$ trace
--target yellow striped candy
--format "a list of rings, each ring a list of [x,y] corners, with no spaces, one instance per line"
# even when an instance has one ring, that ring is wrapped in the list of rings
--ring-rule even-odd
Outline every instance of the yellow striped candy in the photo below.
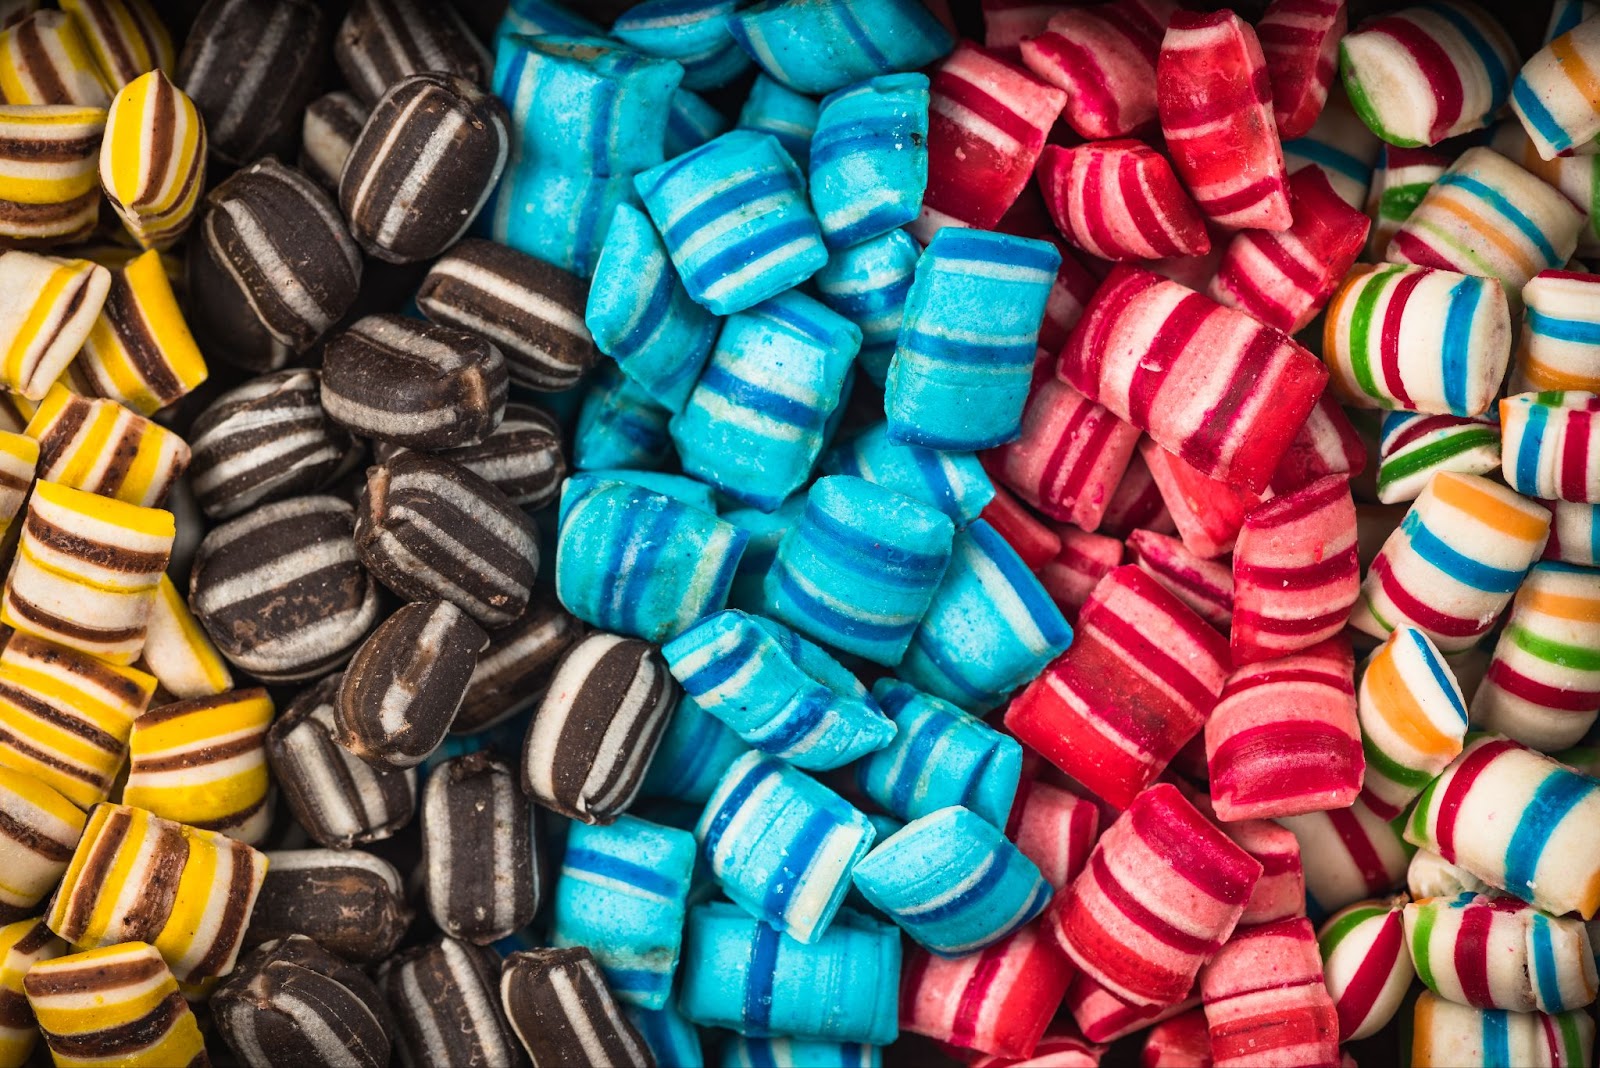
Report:
[[[36,917],[17,921],[0,928],[0,1068],[21,1068],[27,1062],[39,1036],[33,1013],[24,993],[24,978],[35,964],[61,956],[69,948],[45,926],[41,919]]]
[[[180,701],[147,711],[134,723],[130,741],[130,766],[123,794],[123,803],[147,809],[159,816],[228,835],[254,845],[266,834],[271,814],[266,802],[269,784],[264,741],[275,710],[264,688],[249,689]]]
[[[176,299],[167,264],[158,252],[151,249],[111,269],[111,281],[105,303],[78,356],[68,368],[69,381],[77,392],[118,401],[142,415],[150,415],[176,402],[206,380],[209,371]]]
[[[106,112],[98,107],[0,105],[0,239],[9,244],[45,245],[77,240],[88,235],[98,222],[99,202],[98,162]]]
[[[178,698],[197,698],[222,693],[232,688],[233,680],[227,664],[189,609],[182,596],[168,577],[162,575],[149,621],[141,666],[156,678],[164,689]]]
[[[134,79],[117,93],[108,112],[100,159],[100,178],[107,195],[133,237],[145,248],[166,248],[180,238],[191,222],[205,179],[206,139],[203,121],[192,100],[172,84],[161,70],[153,70]]]
[[[36,472],[39,451],[37,442],[24,434],[0,431],[0,539],[4,538],[23,505]]]
[[[175,433],[111,400],[79,397],[58,383],[40,403],[25,433],[38,443],[38,478],[144,507],[162,506],[178,477],[187,469],[191,455],[187,443]]]
[[[35,401],[43,397],[82,346],[102,308],[111,283],[109,271],[84,259],[58,259],[15,250],[0,254],[0,383]]]
[[[34,965],[23,981],[24,990],[58,1068],[174,1068],[207,1064],[203,1035],[171,972],[154,946],[133,941],[60,957]]]
[[[63,11],[38,11],[0,34],[0,99],[9,104],[28,105],[79,105],[106,108],[110,99],[110,92],[76,21]]]
[[[50,786],[32,776],[0,767],[0,919],[7,923],[32,914],[59,881],[81,837],[85,821],[84,812]]]
[[[60,0],[60,7],[74,17],[95,60],[111,90],[115,91],[146,72],[159,69],[170,73],[174,66],[174,48],[170,33],[152,8],[143,0]]]

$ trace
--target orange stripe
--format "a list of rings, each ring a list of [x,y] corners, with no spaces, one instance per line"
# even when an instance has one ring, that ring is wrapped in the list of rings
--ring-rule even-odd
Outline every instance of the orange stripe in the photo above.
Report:
[[[1520,355],[1521,369],[1528,382],[1540,390],[1576,390],[1593,392],[1600,389],[1600,376],[1578,374],[1557,367],[1534,357],[1524,348]]]
[[[1575,89],[1594,107],[1596,101],[1600,101],[1600,80],[1576,48],[1572,40],[1573,34],[1569,33],[1557,38],[1548,45],[1551,54]]]
[[[1395,664],[1392,641],[1385,644],[1372,659],[1367,670],[1366,683],[1384,720],[1406,744],[1428,756],[1448,756],[1459,751],[1459,743],[1443,734],[1434,727]]]
[[[1503,534],[1528,542],[1536,542],[1545,537],[1549,527],[1549,514],[1542,511],[1535,515],[1491,491],[1494,484],[1476,476],[1467,476],[1450,472],[1442,472],[1435,476],[1430,486],[1434,497],[1440,502],[1468,513]]]
[[[1434,996],[1425,990],[1416,1002],[1414,1006],[1412,1060],[1413,1068],[1433,1068],[1433,1051],[1432,1034],[1434,1026]]]
[[[1556,618],[1589,623],[1600,623],[1600,599],[1539,590],[1525,584],[1519,592],[1517,599],[1519,608],[1536,612]]]
[[[1439,190],[1438,195],[1429,198],[1429,207],[1439,209],[1455,217],[1468,227],[1473,236],[1493,245],[1503,255],[1517,264],[1523,274],[1530,277],[1537,273],[1542,265],[1533,261],[1517,242],[1495,227],[1491,221],[1475,213],[1455,200],[1453,191],[1447,188]]]

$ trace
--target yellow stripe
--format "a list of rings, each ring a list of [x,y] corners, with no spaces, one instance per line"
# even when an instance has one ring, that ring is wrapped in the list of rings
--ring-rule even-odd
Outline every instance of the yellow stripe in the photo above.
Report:
[[[182,872],[169,917],[155,940],[155,944],[167,961],[180,961],[189,955],[212,907],[212,897],[219,888],[215,885],[219,866],[216,835],[186,827],[185,834],[188,845],[188,857]]]
[[[85,813],[65,798],[57,791],[36,778],[5,767],[0,767],[0,787],[48,815],[52,819],[73,828],[81,835],[86,818]]]
[[[147,812],[134,808],[125,810],[131,813],[132,822],[127,835],[119,845],[115,857],[104,878],[94,892],[94,904],[83,937],[77,941],[78,946],[91,947],[106,937],[116,917],[119,896],[128,883],[143,851],[142,847],[151,835],[152,816]]]
[[[110,498],[85,492],[53,482],[39,481],[34,492],[48,504],[98,520],[148,537],[169,538],[175,536],[175,519],[169,511],[133,505]]]
[[[1547,513],[1530,513],[1532,506],[1508,490],[1502,490],[1480,477],[1443,472],[1435,476],[1431,484],[1434,497],[1441,502],[1469,514],[1501,533],[1530,543],[1539,541],[1548,534],[1549,519]],[[1517,503],[1505,500],[1499,493],[1511,494]]]
[[[98,839],[107,820],[116,810],[111,806],[97,804],[90,810],[87,823],[79,845],[70,861],[61,885],[51,902],[46,921],[52,930],[59,932],[64,925],[71,901],[94,842]]]
[[[60,305],[64,303],[62,298],[68,286],[75,282],[81,272],[75,265],[84,261],[70,261],[53,270],[35,298],[5,357],[5,370],[7,383],[18,390],[24,388],[24,363],[29,352]]]

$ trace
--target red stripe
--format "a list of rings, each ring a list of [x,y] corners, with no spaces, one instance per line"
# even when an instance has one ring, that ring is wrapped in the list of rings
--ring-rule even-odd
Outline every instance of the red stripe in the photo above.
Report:
[[[1399,338],[1401,321],[1406,304],[1412,292],[1426,275],[1421,272],[1411,272],[1402,275],[1391,290],[1380,332],[1380,360],[1386,388],[1402,407],[1413,407],[1413,402],[1403,384]]]
[[[1382,921],[1382,925],[1369,950],[1346,985],[1337,1002],[1342,1037],[1347,1039],[1367,1019],[1386,985],[1403,946],[1403,930],[1402,913],[1392,910]]]
[[[1188,436],[1180,453],[1184,459],[1205,471],[1215,470],[1224,442],[1236,430],[1241,411],[1269,377],[1279,346],[1288,341],[1280,332],[1261,326],[1254,334],[1230,372],[1225,389],[1215,404],[1203,417],[1199,428]],[[1275,466],[1301,420],[1296,419],[1283,442],[1277,445],[1265,436],[1245,435],[1255,439],[1232,450],[1239,455],[1260,451],[1270,452],[1271,468]],[[1269,467],[1258,482],[1231,476],[1230,482],[1258,492],[1271,472]],[[1259,418],[1248,430],[1261,430]]]
[[[1391,248],[1396,254],[1412,264],[1450,270],[1455,270],[1456,265],[1442,253],[1413,233],[1403,228],[1391,238]]]
[[[1085,152],[1074,153],[1071,167],[1066,176],[1068,214],[1066,218],[1070,226],[1076,226],[1075,215],[1081,211],[1085,233],[1078,235],[1081,244],[1097,255],[1112,258],[1121,258],[1129,253],[1109,229],[1105,215],[1104,168],[1109,162],[1104,154],[1091,149]]]
[[[1232,192],[1204,199],[1196,197],[1205,213],[1214,218],[1239,212],[1251,207],[1260,202],[1277,197],[1287,198],[1286,184],[1281,174],[1271,174]]]
[[[1331,584],[1346,576],[1358,573],[1359,565],[1356,545],[1352,544],[1347,550],[1325,558],[1321,561],[1300,566],[1282,567],[1252,564],[1235,556],[1233,570],[1236,583],[1242,581],[1270,588],[1276,593],[1308,590]]]
[[[1383,455],[1387,457],[1393,455],[1419,439],[1436,432],[1466,426],[1487,426],[1483,420],[1444,415],[1439,415],[1416,420],[1394,437],[1383,443]]]
[[[1076,41],[1059,32],[1048,32],[1032,40],[1032,59],[1046,59],[1052,64],[1062,81],[1070,83],[1070,106],[1080,111],[1087,110],[1097,116],[1104,127],[1119,116],[1116,98],[1109,91],[1110,81],[1095,56]]]
[[[1542,683],[1510,667],[1504,660],[1497,659],[1492,662],[1486,677],[1507,693],[1546,708],[1576,713],[1592,712],[1600,701],[1600,691],[1578,688],[1557,687]]]
[[[1089,876],[1111,904],[1131,923],[1162,943],[1182,953],[1201,958],[1210,956],[1222,944],[1218,938],[1199,938],[1171,925],[1151,911],[1119,882],[1106,863],[1102,852],[1097,850],[1090,856],[1088,870]]]
[[[1024,145],[1037,144],[1042,141],[1045,132],[1035,127],[1006,103],[965,78],[963,74],[952,71],[947,67],[934,77],[932,94],[968,109],[1007,135]],[[971,136],[975,136],[969,128],[956,121],[957,126]],[[1021,83],[1007,88],[1022,89]],[[1018,72],[1018,83],[1024,77]],[[1035,81],[1029,75],[1027,81]]]
[[[1202,667],[1213,667],[1216,674],[1220,674],[1224,665],[1219,659],[1210,664],[1186,664],[1173,656],[1169,647],[1163,649],[1164,637],[1161,633],[1149,633],[1108,610],[1092,614],[1093,626],[1121,655],[1128,665],[1127,674],[1157,679],[1171,687],[1187,706],[1185,713],[1202,716],[1213,707],[1218,694],[1203,682],[1196,671]],[[1084,679],[1103,693],[1111,680],[1099,679]],[[1089,629],[1091,616],[1085,615],[1082,629]],[[1177,605],[1175,596],[1162,590]],[[1161,704],[1170,704],[1169,699],[1162,697]],[[1156,607],[1171,607],[1161,601]]]
[[[1447,860],[1453,863],[1456,857],[1455,841],[1456,825],[1461,806],[1475,781],[1483,771],[1498,755],[1517,747],[1511,741],[1498,740],[1482,743],[1463,759],[1438,799],[1434,835],[1436,851]]]
[[[1331,724],[1285,720],[1245,729],[1217,745],[1209,759],[1212,792],[1236,805],[1273,803],[1320,794],[1349,794],[1351,800],[1360,791],[1363,763],[1359,741]]]
[[[1172,220],[1175,228],[1183,219],[1183,205],[1170,203],[1152,204],[1149,199],[1152,193],[1158,194],[1160,183],[1156,172],[1165,167],[1165,162],[1148,150],[1141,152],[1131,150],[1121,154],[1118,163],[1118,186],[1126,211],[1138,231],[1146,240],[1155,258],[1185,254],[1189,251],[1174,241],[1163,218]],[[1147,182],[1150,188],[1149,194],[1145,188]],[[1163,217],[1158,217],[1158,207]]]
[[[984,950],[973,973],[963,989],[952,1024],[950,1042],[970,1048],[982,1021],[983,1011],[996,977],[1014,943],[1014,939],[1007,939]]]
[[[1078,326],[1074,329],[1061,357],[1058,375],[1090,399],[1105,402],[1099,393],[1103,358],[1108,349],[1109,335],[1119,327],[1123,316],[1138,297],[1162,281],[1159,276],[1132,267],[1118,266],[1110,272],[1097,291]]]
[[[1588,451],[1593,415],[1589,412],[1566,411],[1563,418],[1564,430],[1560,472],[1560,498],[1567,501],[1584,502],[1590,498],[1590,488],[1587,473]]]
[[[1161,324],[1150,344],[1150,355],[1156,358],[1140,360],[1129,383],[1128,421],[1146,430],[1150,424],[1150,410],[1162,385],[1168,380],[1171,367],[1192,355],[1186,351],[1199,329],[1218,306],[1200,294],[1187,291]]]
[[[1428,86],[1437,106],[1437,112],[1429,133],[1429,140],[1435,142],[1443,139],[1461,116],[1464,99],[1463,88],[1454,63],[1442,46],[1417,25],[1403,17],[1381,18],[1367,27],[1365,32],[1384,33],[1391,37],[1412,55],[1428,82]]]
[[[1481,634],[1487,627],[1477,619],[1447,615],[1418,599],[1405,589],[1394,575],[1387,557],[1380,553],[1371,566],[1369,573],[1378,576],[1381,589],[1405,618],[1415,623],[1422,629],[1453,638],[1466,638]]]
[[[1356,816],[1350,808],[1327,810],[1327,819],[1362,878],[1368,893],[1377,893],[1388,889],[1391,877],[1377,851]]]
[[[1493,910],[1470,907],[1459,910],[1460,922],[1453,949],[1453,963],[1464,995],[1470,1005],[1487,1008],[1495,1005],[1489,977],[1489,937],[1493,919]]]
[[[1197,812],[1173,787],[1159,783],[1137,804],[1129,808],[1134,828],[1157,855],[1167,858],[1175,870],[1191,884],[1216,900],[1243,908],[1260,874],[1259,864]]]

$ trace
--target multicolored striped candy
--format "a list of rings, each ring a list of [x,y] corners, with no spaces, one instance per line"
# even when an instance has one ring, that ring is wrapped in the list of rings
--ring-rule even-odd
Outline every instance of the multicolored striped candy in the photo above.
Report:
[[[46,257],[16,250],[0,253],[0,383],[34,401],[41,399],[60,376],[88,336],[104,304],[110,285],[110,273],[103,267],[86,260]]]
[[[1279,822],[1294,833],[1300,845],[1307,890],[1307,914],[1316,921],[1361,899],[1387,894],[1403,885],[1411,848],[1403,839],[1399,828],[1375,814],[1360,796],[1349,807],[1282,818]]]
[[[1453,897],[1465,892],[1477,894],[1496,895],[1500,892],[1457,865],[1446,860],[1429,849],[1419,847],[1412,858],[1406,873],[1406,886],[1412,898],[1418,900],[1434,897]]]
[[[1337,73],[1338,45],[1348,26],[1345,0],[1272,0],[1256,25],[1271,84],[1274,117],[1281,138],[1288,139],[1302,137],[1311,129],[1322,110]]]
[[[1091,140],[1124,137],[1150,124],[1157,116],[1155,65],[1167,24],[1178,5],[1171,0],[1134,0],[1061,9],[1053,7],[1042,32],[1030,33],[1020,40],[1021,59],[1034,74],[1067,93],[1061,118],[1080,135]]]
[[[1501,467],[1501,432],[1493,409],[1487,418],[1388,411],[1383,418],[1376,486],[1379,501],[1392,505],[1416,499],[1436,473],[1444,471],[1470,475],[1486,475]]]
[[[1522,287],[1541,271],[1564,266],[1574,253],[1584,220],[1578,208],[1555,188],[1488,147],[1468,148],[1434,184],[1393,237],[1386,253],[1387,260],[1485,276],[1502,282],[1509,299],[1518,304]]]
[[[1246,515],[1261,504],[1262,498],[1250,489],[1234,486],[1210,477],[1159,445],[1152,437],[1141,441],[1140,451],[1186,550],[1206,560],[1224,556],[1232,551]]]
[[[67,952],[68,947],[47,928],[39,918],[18,920],[0,928],[0,1009],[4,1014],[0,1027],[0,1062],[9,1066],[21,1066],[27,1063],[40,1035],[34,1014],[26,998],[24,986],[25,978],[34,965],[60,957]]]
[[[992,453],[992,467],[996,477],[1041,513],[1089,532],[1095,531],[1139,441],[1141,432],[1063,382],[1047,378],[1034,388],[1023,411],[1021,437]]]
[[[132,1068],[161,1068],[178,1065],[200,1068],[209,1064],[203,1035],[172,971],[156,948],[139,939],[40,961],[32,966],[22,983],[29,1005],[57,1065],[119,1064]]]
[[[1205,222],[1164,156],[1137,140],[1093,141],[1070,148],[1047,144],[1038,162],[1037,177],[1053,221],[1071,243],[1097,257],[1114,260],[1146,259],[1203,255],[1212,249]]]
[[[1358,709],[1366,767],[1362,798],[1375,814],[1387,820],[1397,817],[1423,789],[1461,753],[1468,724],[1466,705],[1454,673],[1426,634],[1408,625],[1397,628],[1368,660],[1358,690]]]
[[[98,107],[19,105],[0,105],[0,236],[8,245],[69,243],[89,236],[97,224],[100,199],[97,169],[107,112]]]
[[[1004,719],[1008,729],[1098,796],[1117,807],[1125,807],[1164,770],[1170,760],[1201,727],[1222,689],[1229,658],[1221,636],[1157,581],[1133,565],[1117,567],[1100,582],[1079,614],[1076,641],[1011,704]]]
[[[1577,1011],[1555,1016],[1477,1009],[1451,1002],[1425,990],[1415,1003],[1410,1054],[1411,1068],[1489,1068],[1500,1065],[1525,1065],[1534,1068],[1581,1068],[1591,1062],[1596,1023],[1588,1013]]]
[[[1547,43],[1522,66],[1510,91],[1510,105],[1530,136],[1540,156],[1547,160],[1593,142],[1600,133],[1600,77],[1594,72],[1600,63],[1600,23],[1590,18]]]
[[[1399,1010],[1415,974],[1406,944],[1403,916],[1404,896],[1390,899],[1358,902],[1335,913],[1322,926],[1317,936],[1325,982],[1338,1014],[1340,1041],[1350,1042],[1366,1038],[1383,1029]]]
[[[1088,397],[1149,434],[1159,444],[1209,476],[1256,491],[1263,489],[1327,382],[1327,372],[1313,356],[1284,335],[1161,276],[1129,265],[1118,265],[1105,280],[1062,353],[1059,375]]]
[[[25,504],[37,470],[39,449],[38,442],[22,433],[0,430],[0,540],[10,530]]]
[[[726,29],[771,77],[798,93],[819,96],[875,76],[925,67],[951,49],[950,35],[925,6],[915,0],[844,0],[840,3],[820,5],[804,0],[780,0],[730,15]]]
[[[1339,1063],[1339,1017],[1325,983],[1316,936],[1310,923],[1304,918],[1291,918],[1238,931],[1207,964],[1199,977],[1210,1038],[1212,1058],[1216,1068],[1249,1068],[1264,1064],[1332,1065]]]
[[[1147,1034],[1141,1051],[1140,1068],[1188,1068],[1210,1065],[1212,1059],[1209,1034],[1204,1011],[1198,1008],[1183,1012],[1156,1025]]]
[[[1365,442],[1336,398],[1324,390],[1274,472],[1270,485],[1273,494],[1293,493],[1328,475],[1344,474],[1354,480],[1367,469],[1367,450]]]
[[[1381,261],[1395,234],[1412,213],[1431,187],[1450,166],[1450,158],[1427,149],[1411,149],[1385,145],[1374,168],[1365,208],[1372,222],[1365,253],[1368,260]]]
[[[1508,620],[1498,640],[1490,667],[1472,701],[1472,723],[1548,753],[1580,743],[1600,713],[1600,570],[1555,562],[1534,563],[1515,595]]]
[[[1550,535],[1543,554],[1544,559],[1586,566],[1600,565],[1600,505],[1577,504],[1559,501],[1545,502],[1553,514]]]
[[[1545,545],[1551,514],[1543,507],[1481,476],[1442,472],[1434,476],[1370,565],[1349,623],[1357,630],[1381,639],[1407,624],[1420,629],[1446,654],[1470,648],[1490,628]]]
[[[1290,831],[1271,820],[1249,819],[1221,824],[1223,831],[1262,866],[1262,874],[1251,893],[1239,922],[1241,928],[1305,915],[1305,885],[1298,841]]]
[[[885,423],[876,423],[823,457],[819,470],[824,474],[856,476],[930,505],[945,513],[959,528],[977,519],[994,495],[994,488],[978,457],[968,452],[948,452],[890,441]]]
[[[265,739],[275,711],[265,689],[255,688],[175,702],[147,711],[134,722],[129,740],[130,765],[122,796],[124,803],[191,826],[223,833],[249,844],[259,844],[265,838],[273,812],[267,802],[269,785]]]
[[[1444,0],[1438,3],[1408,7],[1365,23],[1340,42],[1340,65],[1344,86],[1355,108],[1372,131],[1388,143],[1406,148],[1428,145],[1487,126],[1507,98],[1518,52],[1496,18],[1468,0]]]
[[[1546,270],[1535,276],[1523,289],[1525,308],[1511,383],[1511,391],[1582,390],[1600,393],[1600,276],[1562,270]]]
[[[45,10],[37,12],[0,33],[0,98],[11,105],[72,105],[104,108],[110,103],[111,94],[100,69],[83,36],[78,20],[66,11]]]
[[[133,257],[124,265],[110,268],[110,283],[105,302],[79,353],[65,372],[75,392],[116,401],[147,417],[181,399],[207,379],[209,371],[182,313],[159,252],[151,250]]]
[[[1596,999],[1597,983],[1594,954],[1583,921],[1549,916],[1518,900],[1465,892],[1449,898],[1433,898],[1406,904],[1404,914],[1407,945],[1419,979],[1433,992],[1452,1001],[1478,1008],[1555,1014],[1589,1005]]]
[[[1315,166],[1325,173],[1337,194],[1352,207],[1362,207],[1366,201],[1370,185],[1374,178],[1374,167],[1380,156],[1382,144],[1356,113],[1342,87],[1336,83],[1315,123],[1306,135],[1282,142],[1286,168],[1291,175],[1309,166]]]
[[[1591,434],[1600,410],[1600,395],[1583,391],[1569,390],[1518,394],[1499,401],[1502,430],[1502,472],[1508,484],[1523,495],[1581,503],[1600,503],[1600,448],[1590,447]]]
[[[1176,167],[1202,213],[1219,226],[1231,229],[1255,228],[1277,231],[1287,229],[1292,221],[1283,153],[1273,114],[1271,88],[1261,47],[1252,28],[1231,11],[1203,14],[1179,11],[1171,17],[1155,70],[1162,135]]]
[[[1138,529],[1128,535],[1127,546],[1133,562],[1176,596],[1204,620],[1220,630],[1229,630],[1232,618],[1234,579],[1229,562],[1201,558],[1193,553],[1179,540],[1150,530]]]
[[[1600,837],[1592,833],[1600,814],[1600,784],[1504,737],[1484,734],[1469,743],[1461,756],[1424,790],[1406,823],[1405,836],[1413,844],[1431,850],[1474,875],[1556,916],[1575,910],[1588,920],[1600,912]]]
[[[191,452],[186,442],[175,433],[113,401],[78,396],[58,382],[42,400],[24,432],[38,443],[37,478],[147,508],[161,508],[177,481],[189,466]]]
[[[1039,869],[1048,884],[1058,893],[1065,890],[1085,867],[1100,830],[1100,816],[1096,802],[1035,779],[1024,779],[1019,785],[1005,833]]]
[[[1123,561],[1124,547],[1122,542],[1106,535],[1087,533],[1072,525],[1061,524],[1054,529],[1060,546],[1054,557],[1034,567],[1035,574],[1069,623],[1075,624],[1079,612],[1100,580]]]
[[[206,138],[203,120],[193,101],[156,69],[132,79],[115,94],[108,111],[100,159],[100,179],[109,199],[134,239],[144,248],[166,249],[181,238],[191,223],[205,185]]]
[[[4,866],[0,881],[0,919],[9,924],[35,913],[60,880],[84,831],[85,815],[75,804],[45,782],[28,774],[0,766],[0,863]],[[5,936],[0,931],[0,946]]]

